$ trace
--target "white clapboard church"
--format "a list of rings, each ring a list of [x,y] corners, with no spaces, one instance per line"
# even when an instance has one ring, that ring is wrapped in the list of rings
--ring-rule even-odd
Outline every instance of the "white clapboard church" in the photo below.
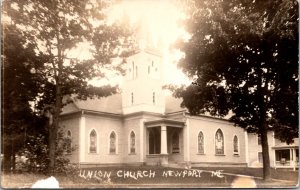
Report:
[[[82,166],[118,165],[122,164],[131,165],[162,165],[167,166],[178,165],[207,166],[262,167],[262,156],[260,139],[257,135],[248,133],[243,129],[235,126],[227,120],[203,115],[194,116],[190,115],[187,109],[180,107],[182,100],[169,96],[165,96],[163,90],[163,55],[153,48],[142,48],[137,53],[127,58],[126,73],[123,81],[122,92],[108,97],[97,99],[89,99],[85,101],[76,100],[64,107],[61,116],[60,126],[62,126],[66,136],[71,139],[70,147],[65,153],[72,163],[78,163]],[[274,133],[270,132],[268,136],[271,167],[293,168],[298,167],[299,152],[298,147],[298,139],[294,140],[297,144],[287,145],[274,138]]]

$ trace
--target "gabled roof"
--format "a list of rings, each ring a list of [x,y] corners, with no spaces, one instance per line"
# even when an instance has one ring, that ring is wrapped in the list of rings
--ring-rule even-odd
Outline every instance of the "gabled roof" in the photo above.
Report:
[[[123,114],[122,111],[122,99],[121,94],[116,94],[106,97],[98,98],[83,100],[73,100],[73,103],[71,103],[65,106],[62,110],[63,110],[62,115],[77,112],[83,110],[83,111],[87,111],[100,112],[110,114]],[[165,112],[166,114],[183,111],[187,111],[188,112],[187,108],[183,108],[180,106],[182,102],[182,98],[176,98],[170,95],[165,97]],[[208,113],[205,113],[197,116],[203,116],[212,118],[217,119],[227,120],[232,116],[232,112],[229,112],[229,114],[223,118],[212,116]]]
[[[83,100],[73,100],[74,102],[65,106],[63,109],[62,115],[63,114],[81,110],[86,110],[100,112],[113,113],[118,114],[122,114],[122,103],[121,94],[116,94],[106,97],[98,98]]]
[[[77,100],[73,99],[73,103],[66,105],[63,109],[62,115],[63,114],[79,111],[82,110],[87,110],[91,111],[102,112],[118,114],[122,114],[122,99],[121,94],[116,94],[106,97],[98,98],[83,100]],[[181,111],[185,109],[180,107],[182,100],[181,98],[176,98],[172,96],[167,96],[165,99],[166,106],[165,108],[165,112],[168,113]]]

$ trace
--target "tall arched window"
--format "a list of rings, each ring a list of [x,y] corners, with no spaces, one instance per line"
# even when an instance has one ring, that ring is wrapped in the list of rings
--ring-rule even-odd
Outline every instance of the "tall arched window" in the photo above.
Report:
[[[215,153],[218,155],[223,155],[224,153],[224,137],[222,131],[219,129],[218,129],[215,136]]]
[[[179,153],[180,152],[179,149],[180,151],[179,146],[179,134],[176,130],[173,134],[172,139],[172,153]]]
[[[69,129],[67,132],[66,142],[67,140],[66,145],[66,151],[69,155],[72,151],[71,147],[72,145],[72,137],[71,132]]]
[[[200,154],[204,154],[204,136],[202,132],[200,131],[198,135],[198,153]]]
[[[239,147],[237,146],[239,146],[238,142],[238,138],[235,134],[233,141],[233,144],[234,154],[238,154],[239,152]]]
[[[110,147],[109,152],[112,153],[116,153],[116,136],[115,132],[111,132],[110,137]]]
[[[130,137],[130,152],[131,154],[135,153],[135,133],[132,131],[131,130]]]
[[[89,152],[92,153],[96,153],[97,151],[97,134],[95,130],[92,130],[90,133],[90,139]]]

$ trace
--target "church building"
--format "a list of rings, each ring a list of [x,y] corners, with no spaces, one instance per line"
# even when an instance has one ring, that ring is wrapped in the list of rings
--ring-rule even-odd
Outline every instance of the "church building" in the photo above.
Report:
[[[65,153],[72,163],[79,163],[82,167],[108,165],[135,165],[190,166],[262,167],[262,156],[260,138],[255,134],[248,133],[243,129],[235,126],[227,120],[204,115],[193,116],[189,114],[188,110],[180,107],[182,100],[169,96],[165,96],[163,90],[163,57],[157,50],[146,48],[141,50],[127,59],[125,76],[121,93],[99,99],[77,100],[65,106],[61,115],[60,125],[63,129],[67,138],[71,139],[69,148]],[[298,167],[298,144],[287,145],[274,138],[274,133],[270,132],[268,136],[271,167],[280,167],[293,168]]]

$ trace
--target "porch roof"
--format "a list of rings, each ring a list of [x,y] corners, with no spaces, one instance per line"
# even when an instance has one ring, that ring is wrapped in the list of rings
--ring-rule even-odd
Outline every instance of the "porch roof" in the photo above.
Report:
[[[281,149],[288,149],[295,148],[299,148],[299,146],[297,145],[286,145],[284,146],[273,146],[272,149],[278,149],[276,150]]]
[[[176,127],[183,128],[185,124],[185,122],[176,120],[166,119],[159,119],[157,120],[145,121],[144,123],[146,127],[155,127],[163,125],[171,127]]]

